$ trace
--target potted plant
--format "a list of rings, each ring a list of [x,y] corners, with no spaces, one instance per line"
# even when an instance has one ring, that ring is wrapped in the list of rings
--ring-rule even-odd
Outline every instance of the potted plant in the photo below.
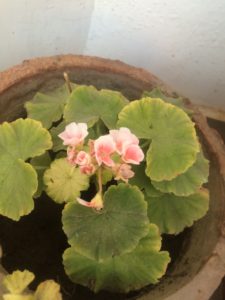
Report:
[[[85,57],[64,56],[31,61],[2,74],[0,89],[0,100],[2,104],[2,121],[9,121],[0,125],[1,165],[1,189],[0,212],[4,216],[0,223],[3,248],[3,264],[12,272],[12,266],[7,259],[9,246],[5,232],[15,232],[20,223],[29,224],[28,236],[36,220],[44,227],[41,232],[57,233],[49,230],[52,218],[56,218],[59,226],[62,212],[62,224],[66,237],[60,232],[65,241],[57,253],[58,265],[62,263],[60,257],[62,251],[65,271],[72,281],[96,292],[106,290],[115,294],[100,293],[96,295],[78,286],[74,293],[74,284],[67,282],[61,268],[58,274],[53,272],[53,279],[58,280],[61,285],[64,298],[83,297],[97,299],[124,299],[128,296],[138,299],[170,299],[190,298],[190,287],[193,294],[191,299],[208,299],[224,273],[224,268],[217,270],[215,258],[224,251],[223,242],[218,228],[224,215],[222,197],[224,190],[224,180],[221,174],[224,158],[224,152],[218,139],[207,126],[203,118],[190,103],[184,101],[163,88],[163,84],[152,75],[117,62]],[[208,162],[207,157],[210,161],[211,176],[209,180],[210,202],[206,188],[201,186],[207,182],[208,172]],[[40,198],[43,191],[57,203]],[[48,236],[56,246],[61,238]],[[66,70],[70,78],[65,74],[66,84],[62,85],[62,74]],[[36,209],[40,214],[37,219],[35,211],[26,217],[34,208],[34,196]],[[28,118],[15,120],[24,114],[24,102]],[[48,276],[47,267],[37,280]],[[171,259],[170,267],[161,282],[154,286],[165,273]],[[179,235],[186,228],[200,219],[192,228]],[[207,291],[202,289],[210,279],[211,284]],[[18,223],[8,221],[5,217],[18,221],[22,217]],[[199,129],[197,136],[193,120]],[[201,274],[208,270],[208,278]],[[16,262],[13,267],[21,268]],[[42,218],[48,221],[42,225]],[[171,239],[171,233],[178,236]],[[46,264],[51,257],[45,257]]]

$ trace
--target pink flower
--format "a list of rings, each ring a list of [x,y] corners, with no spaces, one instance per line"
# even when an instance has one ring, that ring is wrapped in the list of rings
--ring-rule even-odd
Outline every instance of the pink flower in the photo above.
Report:
[[[103,163],[108,166],[111,167],[114,165],[114,161],[112,160],[110,156],[115,152],[116,148],[115,144],[111,135],[105,135],[100,137],[94,142],[94,149],[95,157],[99,166]]]
[[[75,166],[76,166],[76,153],[77,153],[75,149],[72,147],[68,147],[67,150],[67,161],[71,164]]]
[[[65,131],[64,131],[58,135],[63,141],[63,145],[77,146],[83,142],[85,138],[88,134],[87,128],[87,124],[83,123],[79,123],[77,124],[74,122],[66,126]]]
[[[89,165],[80,166],[80,169],[81,173],[88,175],[93,175],[95,173],[96,169],[96,168],[93,164],[89,164]]]
[[[110,134],[113,138],[114,141],[116,145],[116,152],[117,150],[118,154],[122,154],[124,147],[125,147],[132,144],[137,145],[139,144],[139,140],[138,139],[135,135],[131,133],[129,129],[124,127],[122,127],[118,130],[110,130]]]
[[[89,164],[91,160],[91,158],[89,154],[84,151],[79,151],[76,157],[76,161],[75,159],[76,164],[81,165],[79,166],[84,166]]]
[[[133,164],[137,165],[140,164],[141,160],[142,162],[144,158],[144,154],[141,148],[137,145],[133,145],[135,144],[131,145],[128,145],[123,149],[122,158],[124,162]]]
[[[82,205],[88,207],[95,208],[97,210],[101,210],[103,207],[103,202],[101,194],[97,193],[93,199],[89,202],[84,200],[80,198],[77,198],[77,202]]]
[[[116,175],[115,180],[122,180],[126,182],[128,182],[128,178],[129,179],[133,177],[135,173],[131,170],[131,166],[127,164],[122,164],[118,166],[116,170]]]

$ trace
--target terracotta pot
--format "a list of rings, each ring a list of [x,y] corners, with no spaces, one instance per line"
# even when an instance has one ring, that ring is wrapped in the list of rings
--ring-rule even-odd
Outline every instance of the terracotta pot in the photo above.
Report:
[[[183,256],[178,258],[169,274],[163,278],[159,284],[150,290],[146,289],[135,298],[142,300],[158,299],[177,300],[208,300],[218,285],[225,273],[225,242],[224,238],[225,230],[224,222],[225,218],[225,150],[221,139],[213,130],[209,128],[205,119],[192,104],[187,101],[194,111],[193,117],[199,132],[200,137],[210,161],[210,175],[209,179],[210,201],[210,210],[204,218],[194,224],[184,248],[182,250]],[[13,120],[24,113],[23,103],[28,100],[38,91],[45,91],[55,88],[63,83],[62,73],[67,71],[71,80],[79,83],[92,84],[99,88],[106,88],[119,90],[130,99],[139,98],[143,90],[147,90],[159,85],[169,94],[173,93],[167,86],[153,75],[143,70],[129,66],[121,62],[93,57],[66,55],[29,60],[20,65],[0,73],[0,122]]]

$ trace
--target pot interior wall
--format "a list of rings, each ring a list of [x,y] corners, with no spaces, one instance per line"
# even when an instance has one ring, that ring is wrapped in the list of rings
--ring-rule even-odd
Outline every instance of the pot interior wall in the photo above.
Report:
[[[150,293],[146,295],[147,287],[143,292],[141,299],[145,300],[150,299],[163,299],[177,290],[191,280],[204,264],[211,254],[214,247],[218,240],[219,234],[219,229],[218,220],[221,220],[222,211],[221,210],[221,199],[223,192],[223,184],[219,172],[219,168],[216,161],[209,151],[208,156],[211,161],[210,166],[209,188],[210,192],[210,209],[207,215],[202,219],[196,223],[188,236],[188,240],[182,250],[183,255],[179,257],[165,277],[161,281],[158,285],[151,289]],[[145,84],[128,76],[87,69],[72,68],[67,70],[59,70],[39,75],[23,82],[18,83],[0,95],[0,122],[13,120],[19,116],[23,116],[25,113],[23,107],[24,102],[30,100],[37,91],[45,91],[53,89],[61,85],[64,81],[62,75],[63,71],[67,71],[70,77],[71,81],[78,83],[91,84],[99,88],[109,88],[115,90],[119,90],[130,99],[139,98],[143,90],[149,89],[153,87],[153,83]],[[209,145],[204,144],[206,151]]]

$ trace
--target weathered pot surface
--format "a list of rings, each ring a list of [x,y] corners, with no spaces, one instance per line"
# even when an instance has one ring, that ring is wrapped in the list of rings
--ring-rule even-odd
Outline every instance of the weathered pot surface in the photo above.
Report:
[[[187,103],[194,111],[193,118],[200,133],[200,137],[211,163],[210,168],[209,188],[210,192],[210,209],[207,215],[193,226],[189,237],[189,241],[182,250],[183,254],[176,262],[170,271],[155,288],[146,289],[138,295],[138,300],[181,300],[208,300],[218,285],[225,273],[225,242],[224,238],[225,230],[225,150],[221,139],[213,130],[209,128],[205,119],[187,99]],[[63,83],[62,73],[66,71],[72,81],[77,83],[92,84],[99,88],[106,88],[119,90],[130,99],[139,98],[143,90],[148,90],[156,86],[160,86],[169,94],[174,94],[166,85],[154,76],[143,70],[129,66],[121,62],[93,57],[69,55],[33,59],[6,71],[0,73],[0,122],[13,120],[24,113],[23,106],[24,102],[31,99],[37,90],[42,91],[53,89]],[[0,270],[0,283],[3,271]]]

